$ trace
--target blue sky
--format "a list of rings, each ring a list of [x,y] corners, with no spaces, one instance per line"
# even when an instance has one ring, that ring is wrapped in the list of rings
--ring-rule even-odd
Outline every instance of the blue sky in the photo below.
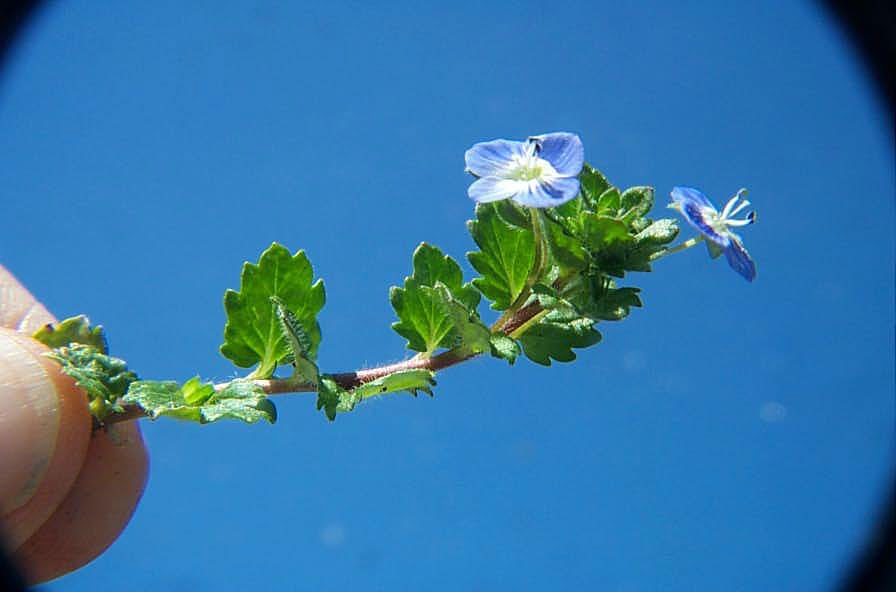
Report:
[[[560,130],[579,133],[589,161],[619,186],[650,184],[664,197],[675,184],[697,185],[719,203],[745,185],[761,222],[742,233],[760,271],[751,285],[697,248],[625,280],[642,288],[645,306],[622,323],[602,325],[604,340],[573,363],[546,368],[480,359],[441,374],[435,399],[398,396],[373,401],[329,424],[306,394],[280,400],[277,426],[143,424],[153,466],[145,498],[121,539],[93,564],[44,587],[47,592],[93,590],[97,581],[116,582],[130,590],[346,590],[545,590],[813,590],[829,588],[865,536],[894,462],[894,178],[890,123],[839,30],[811,2],[687,3],[503,2],[402,3],[102,3],[73,1],[48,5],[19,45],[0,84],[0,260],[60,317],[85,312],[108,328],[112,350],[146,378],[230,377],[234,370],[217,353],[223,325],[222,291],[237,287],[240,266],[275,240],[307,252],[327,288],[320,362],[331,372],[402,359],[404,341],[390,330],[389,288],[410,272],[410,253],[424,239],[460,259],[473,247],[463,223],[471,214],[462,152],[474,142]]]

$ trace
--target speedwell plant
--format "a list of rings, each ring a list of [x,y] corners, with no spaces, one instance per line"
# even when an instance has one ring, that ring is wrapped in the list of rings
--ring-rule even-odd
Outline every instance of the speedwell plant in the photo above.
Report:
[[[227,318],[220,352],[238,367],[251,369],[246,376],[217,384],[195,377],[185,382],[140,380],[121,359],[110,356],[102,327],[92,327],[83,314],[40,329],[33,337],[53,349],[49,355],[86,391],[96,426],[143,417],[171,417],[205,423],[227,418],[252,423],[277,419],[270,394],[317,392],[317,407],[331,420],[370,397],[401,391],[432,394],[436,372],[478,356],[489,355],[512,364],[521,356],[541,365],[575,360],[575,351],[600,342],[598,323],[625,319],[632,307],[642,307],[639,288],[620,284],[629,272],[649,272],[656,260],[705,241],[713,258],[724,253],[731,267],[749,281],[755,280],[756,268],[739,235],[730,230],[756,221],[754,212],[734,219],[749,204],[739,191],[720,212],[697,188],[674,187],[670,206],[701,234],[671,247],[680,231],[674,219],[648,217],[654,205],[654,189],[643,185],[620,190],[584,161],[584,147],[577,134],[552,132],[519,141],[497,140],[475,144],[465,154],[466,169],[475,179],[467,193],[476,204],[474,217],[466,224],[478,249],[466,257],[479,276],[466,283],[459,263],[434,246],[422,243],[413,254],[411,275],[389,291],[390,300],[398,319],[392,326],[416,355],[401,362],[352,372],[326,373],[316,363],[322,333],[316,317],[325,304],[324,283],[315,277],[308,257],[274,242],[256,261],[243,264],[239,291],[227,290],[223,298]],[[479,314],[483,296],[498,317],[488,325]]]

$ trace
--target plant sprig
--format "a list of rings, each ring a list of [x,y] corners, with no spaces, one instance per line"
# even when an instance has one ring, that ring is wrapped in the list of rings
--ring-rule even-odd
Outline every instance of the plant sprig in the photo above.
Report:
[[[548,135],[521,142],[531,168],[511,171],[507,179],[536,179],[532,181],[512,181],[524,192],[510,200],[483,196],[467,226],[478,249],[466,257],[479,276],[465,282],[460,264],[436,247],[422,242],[412,256],[412,273],[388,293],[398,319],[392,326],[416,355],[401,362],[351,372],[323,373],[316,362],[323,335],[317,318],[327,299],[322,279],[315,280],[311,263],[303,250],[295,253],[275,242],[253,263],[244,263],[238,289],[224,292],[226,320],[221,353],[239,368],[252,368],[244,377],[216,384],[194,377],[184,382],[139,380],[124,361],[109,355],[103,327],[92,327],[83,314],[42,329],[33,336],[53,349],[49,355],[87,392],[97,426],[142,417],[170,417],[204,423],[225,419],[275,422],[276,409],[268,396],[286,393],[317,392],[317,407],[331,420],[373,396],[399,392],[432,394],[437,372],[484,354],[513,363],[522,355],[539,365],[574,361],[577,351],[600,342],[599,322],[621,320],[642,303],[638,287],[616,285],[629,272],[649,272],[654,260],[696,244],[695,239],[670,248],[680,229],[674,220],[648,218],[654,203],[654,189],[641,186],[619,191],[601,173],[580,161],[575,177],[555,177],[576,191],[550,207],[540,203],[536,176],[552,149]],[[469,190],[475,200],[503,182],[480,178]],[[493,165],[477,159],[476,149],[467,152],[468,165],[475,174]],[[480,307],[483,297],[498,316],[490,324],[481,319]],[[561,156],[557,157],[557,167],[570,166]]]

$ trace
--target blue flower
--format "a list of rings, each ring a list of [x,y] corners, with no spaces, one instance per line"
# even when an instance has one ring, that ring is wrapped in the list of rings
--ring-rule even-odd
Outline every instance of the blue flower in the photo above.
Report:
[[[671,193],[673,203],[668,206],[679,211],[689,223],[701,233],[709,241],[710,253],[716,256],[723,251],[730,266],[750,282],[756,278],[756,265],[743,245],[741,237],[729,229],[754,223],[756,219],[756,212],[751,212],[741,219],[732,218],[749,205],[749,201],[740,198],[747,191],[742,189],[730,199],[720,213],[701,191],[687,187],[674,187]]]
[[[578,176],[584,164],[584,149],[580,138],[575,134],[559,132],[531,137],[524,142],[510,141],[501,139],[476,144],[465,153],[466,170],[478,178],[468,189],[468,196],[479,204],[511,198],[522,206],[541,208],[558,206],[576,197],[580,188]]]

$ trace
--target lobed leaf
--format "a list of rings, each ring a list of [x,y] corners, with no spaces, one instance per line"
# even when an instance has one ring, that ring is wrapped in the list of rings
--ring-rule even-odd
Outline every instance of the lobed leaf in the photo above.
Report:
[[[334,421],[337,413],[343,413],[351,411],[362,399],[361,395],[343,388],[331,378],[326,376],[322,376],[318,386],[317,410],[323,409],[327,417],[330,421]]]
[[[280,324],[283,334],[286,339],[291,351],[291,362],[294,366],[295,374],[300,377],[306,382],[316,385],[319,380],[319,370],[315,360],[312,342],[298,318],[294,315],[278,297],[272,295],[271,300],[275,308],[275,313]]]
[[[137,380],[136,374],[128,370],[126,361],[108,355],[93,346],[80,343],[72,343],[71,345],[56,348],[45,355],[60,363],[62,371],[73,378],[80,387],[84,389],[88,397],[90,411],[100,421],[113,412],[121,412],[120,398],[126,393],[130,384]]]
[[[251,377],[270,377],[278,365],[284,364],[291,351],[289,343],[283,332],[270,298],[277,296],[302,325],[310,342],[310,355],[315,355],[321,338],[320,329],[316,319],[325,302],[325,289],[321,279],[313,283],[313,269],[303,250],[292,256],[287,248],[274,242],[260,257],[257,264],[246,262],[242,270],[240,291],[226,290],[224,301],[227,318],[224,334],[225,340],[220,349],[223,355],[242,368],[258,364]]]
[[[517,341],[503,334],[495,333],[490,336],[489,345],[490,343],[490,352],[493,357],[506,360],[512,366],[521,352],[521,347]]]
[[[102,326],[91,327],[88,317],[84,315],[78,315],[54,324],[48,324],[42,327],[31,336],[33,338],[51,348],[57,348],[76,343],[91,346],[104,355],[108,352],[107,342]]]
[[[436,282],[434,291],[442,306],[452,323],[453,327],[452,331],[453,341],[448,347],[452,349],[461,348],[470,353],[481,353],[489,349],[490,330],[484,324],[475,310],[471,311],[455,298],[447,287],[442,282]]]
[[[393,329],[408,340],[408,348],[430,355],[439,347],[453,348],[458,337],[454,315],[450,307],[445,308],[449,301],[460,308],[467,316],[474,314],[480,300],[480,294],[468,283],[464,285],[461,269],[455,261],[435,247],[422,242],[415,251],[413,257],[413,275],[405,278],[404,287],[393,287],[390,291],[390,301],[400,320],[392,325]],[[435,286],[440,286],[444,294],[437,291]]]
[[[137,381],[132,384],[124,398],[124,402],[137,405],[152,419],[164,416],[201,423],[208,423],[224,419],[234,419],[250,423],[266,420],[273,424],[276,420],[276,409],[273,404],[265,395],[261,388],[250,381],[242,380],[234,380],[218,393],[214,392],[214,387],[209,383],[202,383],[197,376],[181,385],[174,381]]]
[[[529,359],[539,364],[550,366],[552,359],[561,362],[569,362],[577,358],[572,348],[583,348],[598,343],[601,339],[600,333],[592,327],[596,321],[583,317],[551,320],[550,315],[532,327],[519,338],[524,352]]]
[[[471,264],[482,276],[473,280],[473,285],[492,302],[491,307],[496,310],[506,310],[519,296],[524,288],[535,261],[534,235],[532,231],[508,223],[497,214],[496,206],[490,203],[476,205],[476,219],[468,222],[468,227],[474,240],[480,248],[479,252],[468,253],[467,257]]]

